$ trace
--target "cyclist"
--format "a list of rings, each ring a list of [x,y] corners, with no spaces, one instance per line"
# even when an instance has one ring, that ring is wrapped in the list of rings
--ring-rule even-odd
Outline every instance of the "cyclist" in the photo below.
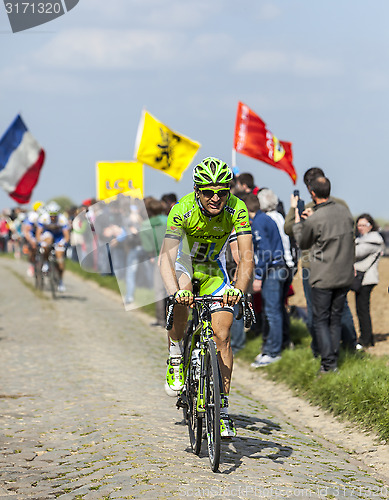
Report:
[[[38,219],[37,223],[38,227],[36,234],[36,238],[43,249],[43,258],[44,262],[42,266],[42,271],[47,273],[48,267],[47,260],[51,247],[54,246],[60,279],[58,286],[58,292],[65,292],[65,287],[63,283],[63,277],[65,265],[65,250],[70,238],[69,223],[68,219],[60,212],[60,206],[55,202],[53,201],[47,204],[45,211]]]
[[[27,252],[28,260],[30,263],[29,267],[27,271],[28,276],[33,277],[34,275],[34,264],[37,247],[36,233],[37,227],[37,221],[39,217],[43,212],[44,208],[44,204],[40,201],[36,201],[32,207],[32,211],[28,212],[27,217],[23,220],[22,227],[22,231],[25,242],[27,246]]]
[[[188,306],[193,305],[192,276],[200,281],[200,295],[223,295],[223,305],[216,301],[212,306],[212,322],[224,386],[224,394],[221,411],[221,436],[227,438],[235,436],[236,432],[232,419],[228,416],[228,399],[233,361],[233,356],[230,344],[230,329],[233,319],[233,308],[246,290],[252,276],[253,262],[252,239],[247,209],[244,203],[230,193],[230,183],[233,177],[232,171],[226,163],[216,158],[208,157],[195,166],[193,171],[194,191],[182,198],[171,210],[168,217],[167,228],[160,256],[160,270],[168,294],[175,297],[177,304],[175,308],[174,321],[169,340],[169,355],[165,389],[169,395],[177,395],[184,385],[182,353],[182,341],[188,317]],[[235,285],[230,284],[225,265],[225,252],[230,234],[236,231],[240,261]]]

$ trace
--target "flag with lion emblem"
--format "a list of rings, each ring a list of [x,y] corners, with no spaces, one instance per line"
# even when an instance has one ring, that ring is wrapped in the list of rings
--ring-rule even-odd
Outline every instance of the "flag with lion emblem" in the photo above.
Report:
[[[145,110],[143,110],[141,119],[139,124],[135,147],[135,157],[138,161],[151,167],[162,171],[179,181],[183,173],[192,161],[200,146],[198,142],[192,140],[187,137],[172,130],[157,119]]]

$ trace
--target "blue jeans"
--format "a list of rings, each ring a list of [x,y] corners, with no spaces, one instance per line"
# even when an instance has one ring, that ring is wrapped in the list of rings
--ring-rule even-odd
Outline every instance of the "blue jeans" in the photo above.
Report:
[[[234,311],[234,316],[233,322],[231,326],[230,332],[231,336],[231,347],[234,354],[245,346],[246,336],[243,317],[238,321],[235,317],[238,314],[239,306],[235,304]]]
[[[290,335],[290,320],[289,315],[286,308],[286,302],[290,286],[293,280],[293,269],[288,268],[288,278],[284,281],[283,292],[283,300],[282,304],[283,318],[283,326],[282,349],[289,348],[291,340]],[[265,344],[269,332],[269,328],[268,323],[265,318],[262,333],[264,342]]]
[[[311,347],[313,353],[315,357],[319,357],[319,350],[313,322],[312,301],[312,288],[309,282],[309,269],[303,268],[302,271],[302,277],[304,293],[307,307],[307,326],[312,338]],[[343,347],[350,348],[351,350],[355,349],[357,335],[354,324],[352,314],[348,305],[347,296],[346,298],[341,319],[341,336]]]
[[[312,288],[312,294],[313,319],[315,327],[315,333],[320,352],[322,366],[326,371],[336,368],[339,351],[341,336],[341,319],[348,288],[326,289]]]
[[[262,285],[262,296],[264,308],[264,312],[269,326],[269,332],[264,346],[262,350],[263,353],[273,357],[280,355],[282,349],[283,329],[284,290],[285,283],[289,275],[288,270],[284,267],[268,269]]]

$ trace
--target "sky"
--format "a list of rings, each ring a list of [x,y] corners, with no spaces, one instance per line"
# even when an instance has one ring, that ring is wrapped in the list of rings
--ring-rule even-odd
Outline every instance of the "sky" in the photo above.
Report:
[[[298,189],[307,202],[309,197],[302,180],[305,169],[319,165],[332,182],[332,195],[345,199],[354,216],[364,212],[389,220],[388,195],[389,179],[385,145],[388,141],[389,123],[389,31],[387,27],[389,4],[386,0],[329,0],[322,2],[307,0],[164,0],[81,0],[71,11],[51,22],[13,35],[4,7],[0,4],[0,135],[20,112],[30,131],[45,149],[47,157],[31,201],[67,196],[76,204],[96,195],[95,164],[99,161],[132,161],[137,129],[143,107],[174,130],[201,143],[201,148],[179,182],[156,170],[145,166],[145,195],[159,196],[172,191],[180,197],[192,190],[191,170],[194,164],[207,156],[216,156],[230,164],[237,105],[241,100],[260,116],[278,139],[292,142]],[[259,161],[237,154],[237,164],[241,172],[253,173],[257,186],[271,188],[289,209],[290,195],[295,188],[287,174]],[[15,202],[0,190],[0,208],[15,206]]]

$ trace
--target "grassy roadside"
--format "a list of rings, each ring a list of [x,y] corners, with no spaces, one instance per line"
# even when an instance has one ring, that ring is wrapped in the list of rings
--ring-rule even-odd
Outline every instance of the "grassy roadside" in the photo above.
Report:
[[[339,371],[335,373],[329,373],[319,377],[320,362],[314,358],[309,347],[310,341],[309,333],[301,320],[291,319],[291,336],[296,349],[284,351],[280,361],[260,370],[265,371],[268,377],[277,382],[282,382],[292,389],[296,394],[344,419],[354,422],[364,429],[375,432],[382,440],[389,441],[389,358],[385,356],[379,358],[363,352],[350,353],[345,351],[341,351],[339,362]],[[249,333],[245,348],[236,355],[244,362],[250,364],[261,349],[262,342],[260,337],[252,337]]]
[[[102,275],[84,270],[77,262],[66,259],[66,271],[70,271],[73,272],[82,278],[88,280],[93,281],[100,286],[108,289],[120,294],[120,290],[115,276]]]
[[[86,280],[94,281],[96,283],[100,286],[108,289],[120,295],[121,293],[118,282],[115,276],[102,275],[84,270],[77,262],[70,260],[66,260],[66,270],[74,273]],[[135,294],[135,302],[139,304],[147,304],[138,308],[140,310],[152,316],[155,316],[155,307],[152,302],[153,298],[153,291],[145,288],[137,288]]]

